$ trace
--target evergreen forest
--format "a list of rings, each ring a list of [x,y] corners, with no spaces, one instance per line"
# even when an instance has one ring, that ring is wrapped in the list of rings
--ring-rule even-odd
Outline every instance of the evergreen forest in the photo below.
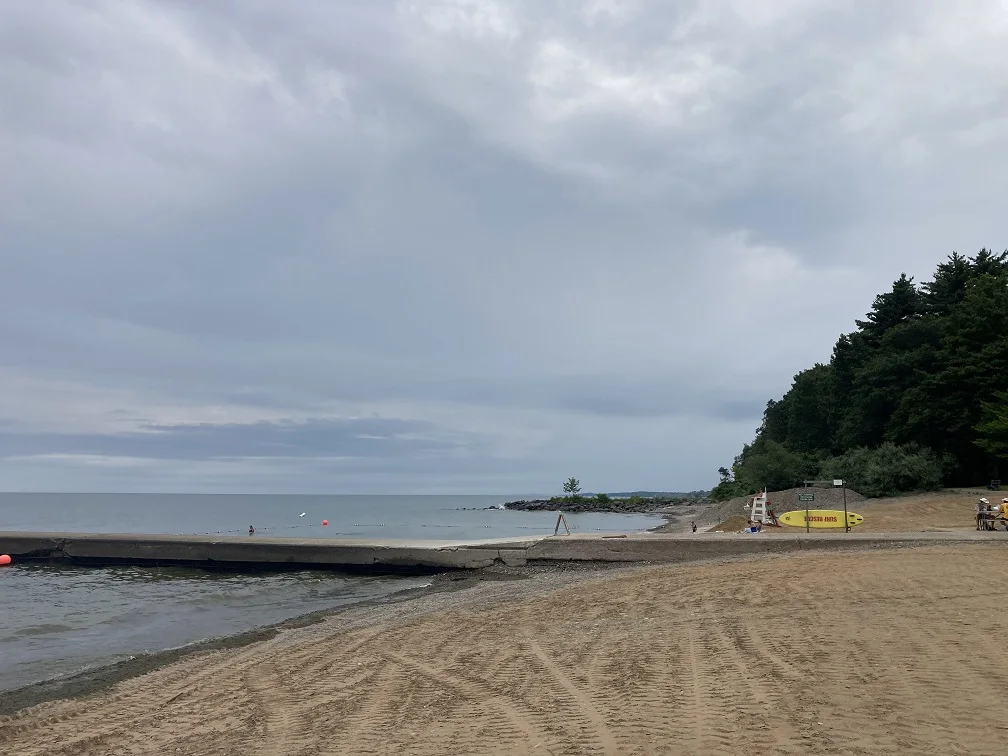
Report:
[[[781,399],[768,401],[754,440],[744,446],[730,467],[719,468],[720,480],[711,497],[721,500],[762,490],[784,490],[807,480],[845,478],[848,486],[869,497],[911,491],[987,484],[1008,466],[1008,252],[997,254],[985,249],[970,258],[954,253],[938,266],[931,280],[919,284],[904,274],[895,281],[889,291],[878,295],[864,319],[855,321],[856,329],[839,337],[828,364],[817,364],[795,375],[791,386]]]

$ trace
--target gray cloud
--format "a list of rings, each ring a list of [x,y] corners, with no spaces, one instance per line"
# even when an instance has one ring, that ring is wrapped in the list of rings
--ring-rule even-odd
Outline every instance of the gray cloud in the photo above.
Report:
[[[900,1],[869,8],[834,2],[556,2],[444,0],[359,3],[143,2],[95,2],[68,7],[21,3],[0,26],[0,416],[0,466],[11,487],[225,489],[251,479],[278,490],[546,490],[560,470],[591,469],[593,489],[705,487],[752,433],[767,399],[781,394],[799,369],[829,357],[832,342],[902,270],[922,279],[948,251],[1004,245],[1001,200],[1008,188],[1008,86],[1001,54],[1008,32],[1002,3],[977,1],[966,15],[949,3]],[[361,439],[357,417],[386,428],[388,440]]]
[[[193,460],[275,457],[288,458],[323,458],[380,459],[439,455],[463,446],[472,447],[475,440],[463,438],[460,434],[447,435],[426,422],[364,418],[358,419],[216,424],[209,423],[166,425],[147,424],[130,433],[0,433],[0,456],[67,455]]]

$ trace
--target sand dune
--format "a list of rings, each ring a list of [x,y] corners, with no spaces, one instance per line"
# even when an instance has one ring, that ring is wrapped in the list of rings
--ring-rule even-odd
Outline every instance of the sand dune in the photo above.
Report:
[[[1008,611],[998,584],[975,576],[1006,563],[1003,545],[793,555],[710,564],[634,568],[589,581],[516,581],[385,607],[366,608],[244,648],[192,657],[87,699],[45,704],[0,721],[1,750],[19,754],[180,754],[667,753],[829,753],[1000,754],[1008,747],[1008,724],[1001,702],[1008,688],[1008,658],[1001,652]],[[554,591],[520,598],[538,585]]]

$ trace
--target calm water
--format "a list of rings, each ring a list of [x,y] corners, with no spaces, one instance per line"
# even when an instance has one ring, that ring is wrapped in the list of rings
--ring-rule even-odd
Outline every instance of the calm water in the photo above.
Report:
[[[494,496],[350,496],[238,495],[105,494],[4,494],[0,494],[0,530],[138,533],[247,534],[249,525],[254,525],[257,534],[299,537],[367,537],[459,539],[492,538],[552,533],[557,515],[547,512],[522,512],[487,509],[520,497]],[[662,520],[647,515],[584,514],[566,516],[570,528],[577,531],[610,530],[624,532],[648,529]],[[329,526],[321,527],[321,520],[328,520]]]
[[[0,569],[0,692],[73,673],[140,653],[177,647],[207,638],[229,635],[317,610],[331,608],[426,584],[425,578],[343,576],[331,573],[307,571],[270,574],[216,574],[196,570],[123,567],[96,569],[17,565]],[[519,497],[471,496],[327,496],[99,494],[0,494],[0,530],[154,533],[246,534],[251,523],[261,535],[309,537],[384,537],[466,539],[551,534],[557,515],[486,509]],[[661,519],[637,515],[594,514],[567,516],[572,531],[633,531],[660,524]]]
[[[11,690],[33,682],[65,676],[140,653],[182,646],[206,638],[229,635],[317,610],[335,607],[429,583],[429,578],[350,577],[311,571],[251,575],[217,574],[195,570],[124,567],[93,569],[17,565],[0,569],[0,691]]]

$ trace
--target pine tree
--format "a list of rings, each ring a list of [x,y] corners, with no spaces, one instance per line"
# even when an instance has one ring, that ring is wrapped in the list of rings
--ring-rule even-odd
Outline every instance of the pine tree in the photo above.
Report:
[[[856,324],[862,332],[872,336],[880,336],[886,331],[900,324],[906,323],[921,315],[923,310],[921,294],[914,283],[912,277],[908,278],[904,272],[893,284],[891,291],[876,297],[871,310],[866,316],[866,320],[857,320]]]

